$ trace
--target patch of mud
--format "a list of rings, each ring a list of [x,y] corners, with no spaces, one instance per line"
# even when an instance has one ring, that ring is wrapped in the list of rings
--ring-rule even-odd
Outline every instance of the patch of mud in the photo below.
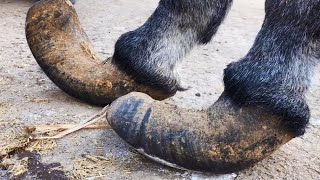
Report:
[[[33,153],[27,151],[23,151],[17,154],[19,158],[28,158],[28,166],[29,168],[26,176],[24,177],[36,177],[40,179],[53,180],[66,180],[68,179],[64,172],[57,169],[61,168],[61,164],[59,163],[44,164],[41,162],[41,158],[39,154]]]
[[[61,165],[62,164],[58,163],[45,164],[41,162],[41,157],[39,154],[26,151],[19,151],[12,154],[14,155],[9,155],[8,157],[4,158],[0,164],[1,168],[8,171],[10,179],[35,179],[58,180],[66,180],[68,179],[64,172],[60,170],[59,169]]]

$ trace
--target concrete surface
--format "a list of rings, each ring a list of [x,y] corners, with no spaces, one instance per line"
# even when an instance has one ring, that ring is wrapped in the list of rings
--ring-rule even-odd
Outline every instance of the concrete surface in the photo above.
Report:
[[[75,161],[85,154],[105,156],[114,160],[105,173],[103,179],[238,179],[320,179],[320,83],[319,69],[315,76],[313,85],[308,96],[308,101],[312,110],[312,116],[311,123],[305,136],[293,140],[271,156],[250,169],[234,174],[219,176],[174,170],[145,159],[135,153],[111,130],[95,130],[78,132],[58,141],[57,147],[52,151],[42,155],[42,162],[47,163],[60,162],[64,171],[72,173]],[[75,123],[95,113],[100,109],[81,102],[67,95],[54,85],[39,68],[31,53],[25,40],[24,27],[26,12],[34,1],[22,0],[0,0],[0,119],[12,120],[17,119],[27,124]],[[223,69],[227,64],[244,56],[249,49],[262,23],[264,14],[264,2],[260,0],[236,0],[228,17],[211,43],[205,46],[198,47],[185,59],[181,72],[181,77],[192,89],[178,94],[166,101],[181,107],[200,109],[205,108],[212,104],[223,90],[222,77]],[[143,23],[153,11],[157,4],[158,0],[141,0],[137,1],[117,0],[79,0],[75,6],[84,29],[93,42],[95,48],[98,53],[106,58],[112,55],[113,46],[118,37],[125,32],[134,29]],[[6,172],[1,170],[0,175],[4,180],[7,176]],[[201,96],[195,96],[198,92]]]

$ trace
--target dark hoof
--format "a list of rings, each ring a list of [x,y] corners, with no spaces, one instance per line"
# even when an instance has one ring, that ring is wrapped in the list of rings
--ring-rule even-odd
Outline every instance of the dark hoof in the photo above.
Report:
[[[252,108],[248,107],[238,107],[226,96],[222,95],[216,103],[207,110],[199,111],[189,110],[183,109],[157,101],[142,93],[131,93],[118,99],[111,104],[107,117],[110,124],[118,135],[135,148],[141,153],[154,160],[163,164],[176,168],[217,173],[226,173],[235,172],[251,166],[268,156],[288,141],[293,138],[293,134],[289,133],[288,129],[281,125],[281,120],[278,116],[271,115],[256,107]]]
[[[110,61],[104,62],[97,57],[94,52],[90,42],[87,36],[81,27],[75,10],[69,0],[42,0],[32,6],[28,12],[26,20],[26,37],[30,48],[36,60],[48,77],[59,87],[70,95],[90,103],[98,105],[105,105],[110,103],[117,98],[133,91],[137,91],[146,93],[156,99],[162,100],[171,96],[176,92],[166,92],[157,90],[137,83],[130,77],[121,71]]]

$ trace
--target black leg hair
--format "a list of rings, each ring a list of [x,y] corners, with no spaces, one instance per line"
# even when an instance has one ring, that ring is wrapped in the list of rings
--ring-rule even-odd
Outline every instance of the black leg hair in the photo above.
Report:
[[[170,92],[187,89],[181,84],[178,73],[176,71],[176,65],[195,45],[208,43],[216,32],[219,26],[223,20],[233,0],[203,0],[199,1],[191,0],[161,0],[156,10],[144,25],[133,31],[124,34],[120,37],[115,46],[115,52],[113,58],[113,63],[135,79],[139,83],[145,84],[157,89],[164,90]]]
[[[275,113],[284,117],[283,123],[287,125],[297,136],[303,135],[310,118],[310,114],[308,106],[305,100],[305,94],[308,89],[314,67],[319,62],[320,48],[319,34],[320,30],[320,0],[266,0],[266,14],[264,23],[259,33],[253,46],[249,52],[244,58],[237,62],[229,64],[225,71],[224,81],[226,94],[232,98],[238,103],[242,105],[255,105],[267,108],[270,112]]]

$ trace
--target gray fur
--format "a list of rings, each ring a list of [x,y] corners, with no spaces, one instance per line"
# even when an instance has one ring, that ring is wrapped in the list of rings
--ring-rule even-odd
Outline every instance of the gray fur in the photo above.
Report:
[[[150,86],[170,92],[185,89],[181,84],[179,76],[176,70],[177,65],[191,50],[195,45],[207,43],[215,33],[218,27],[221,23],[228,9],[231,4],[231,0],[204,0],[200,1],[188,0],[161,0],[158,7],[152,15],[143,26],[131,32],[126,33],[120,37],[116,44],[113,58],[113,62],[128,74],[134,77],[136,81]]]
[[[314,68],[319,62],[319,38],[317,35],[320,29],[320,0],[266,0],[266,15],[264,23],[259,33],[253,46],[249,52],[244,58],[237,62],[230,64],[225,71],[224,83],[227,94],[240,104],[247,105],[257,105],[265,108],[273,113],[283,116],[284,120],[283,123],[298,136],[304,134],[307,125],[309,121],[310,115],[309,108],[305,100],[305,94],[309,87]]]
[[[239,61],[231,64],[225,69],[224,83],[226,93],[236,102],[244,106],[259,106],[273,113],[283,117],[283,123],[298,136],[304,133],[310,117],[309,108],[305,100],[305,94],[308,89],[314,67],[319,63],[320,53],[320,0],[266,0],[266,15],[264,23],[253,46],[246,56]],[[190,51],[196,45],[208,43],[217,30],[224,18],[233,0],[161,0],[158,7],[145,24],[133,31],[123,34],[116,43],[112,62],[138,82],[164,91],[171,92],[186,89],[181,84],[176,69],[177,65]]]

